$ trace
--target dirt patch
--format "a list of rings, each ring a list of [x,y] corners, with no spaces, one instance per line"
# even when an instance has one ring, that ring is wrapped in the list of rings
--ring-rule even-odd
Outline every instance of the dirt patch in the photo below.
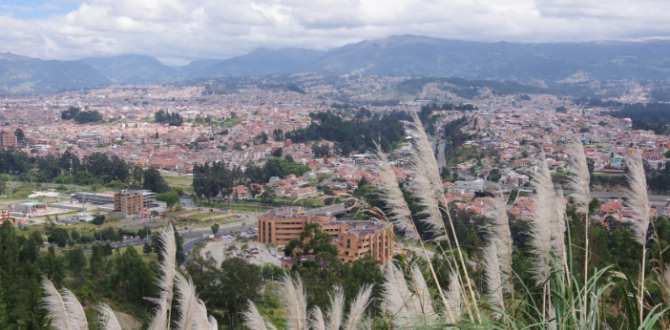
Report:
[[[138,320],[132,316],[128,314],[122,312],[114,311],[114,315],[115,314],[120,325],[123,330],[129,330],[140,329],[142,325],[142,323]]]

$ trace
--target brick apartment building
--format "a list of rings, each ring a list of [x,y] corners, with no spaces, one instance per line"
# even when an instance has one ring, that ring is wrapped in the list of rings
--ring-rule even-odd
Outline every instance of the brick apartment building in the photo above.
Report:
[[[142,193],[134,191],[122,190],[114,195],[114,212],[119,214],[125,217],[132,215],[138,214],[143,208],[143,200]]]
[[[18,144],[17,138],[14,134],[10,133],[7,133],[3,131],[4,132],[0,132],[0,147],[5,148],[12,147],[16,147]]]
[[[272,210],[258,217],[258,238],[260,242],[265,243],[284,245],[294,238],[298,238],[307,223],[320,223],[322,232],[330,234],[333,238],[332,244],[336,245],[338,252],[338,258],[343,262],[352,262],[359,259],[371,257],[380,264],[384,264],[392,258],[392,244],[389,233],[390,228],[380,222],[368,220],[364,221],[337,221],[330,213],[310,215],[306,213],[302,207],[285,207]]]

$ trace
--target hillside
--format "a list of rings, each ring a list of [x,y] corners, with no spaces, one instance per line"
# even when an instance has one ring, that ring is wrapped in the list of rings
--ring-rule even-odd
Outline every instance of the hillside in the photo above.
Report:
[[[111,80],[118,83],[137,84],[158,81],[166,79],[175,73],[175,70],[163,64],[154,57],[141,55],[125,55],[105,58],[86,58],[79,61],[89,65],[97,70]]]
[[[90,66],[77,61],[63,61],[51,60],[47,61],[8,53],[0,53],[0,94],[37,94],[54,93],[63,89],[78,89],[109,84],[111,81]]]

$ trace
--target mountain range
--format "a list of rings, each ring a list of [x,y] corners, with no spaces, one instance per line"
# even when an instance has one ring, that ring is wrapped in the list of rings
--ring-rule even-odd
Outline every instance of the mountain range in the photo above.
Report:
[[[471,79],[504,81],[508,80],[526,83],[549,82],[568,82],[627,78],[661,80],[670,80],[670,41],[662,40],[632,41],[612,41],[577,43],[543,43],[475,42],[439,39],[412,35],[399,35],[377,40],[367,40],[326,51],[293,48],[276,50],[259,48],[247,54],[223,60],[200,60],[181,67],[168,67],[153,57],[144,55],[126,55],[104,58],[87,58],[77,61],[48,61],[0,52],[0,94],[33,93],[50,93],[66,88],[76,89],[116,83],[131,84],[154,82],[172,82],[199,79],[313,72],[337,74],[365,74],[432,77],[458,77]]]

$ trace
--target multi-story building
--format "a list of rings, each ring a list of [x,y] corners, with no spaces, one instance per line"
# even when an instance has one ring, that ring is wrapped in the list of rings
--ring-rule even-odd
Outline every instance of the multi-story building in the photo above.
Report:
[[[143,208],[143,202],[142,193],[134,191],[122,190],[114,195],[114,212],[119,214],[125,217],[132,215],[138,214]]]
[[[0,147],[5,148],[12,147],[16,147],[18,144],[17,138],[14,134],[10,133],[7,133],[3,131],[4,132],[0,132]]]
[[[302,207],[285,207],[272,210],[258,217],[258,238],[260,242],[284,245],[294,238],[298,238],[307,223],[320,223],[322,232],[330,234],[333,238],[332,244],[338,248],[338,258],[343,262],[351,262],[365,258],[370,258],[383,265],[392,258],[392,243],[389,230],[393,228],[380,222],[370,220],[362,221],[337,221],[330,213],[311,215],[306,213]]]

